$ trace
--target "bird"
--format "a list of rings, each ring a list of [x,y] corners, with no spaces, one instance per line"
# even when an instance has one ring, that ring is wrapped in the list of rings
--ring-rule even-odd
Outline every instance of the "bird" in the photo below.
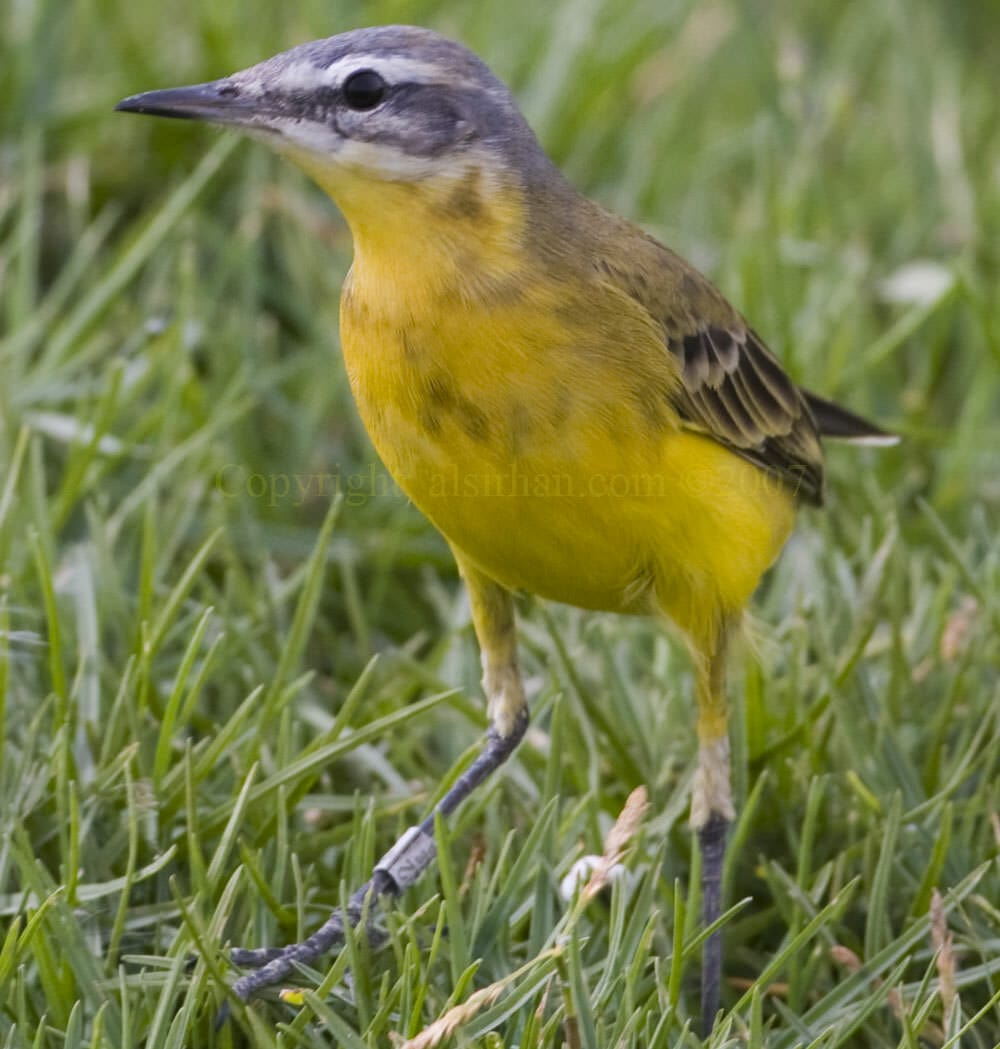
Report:
[[[489,727],[480,752],[423,821],[406,830],[350,898],[345,920],[360,923],[372,897],[395,898],[433,863],[435,816],[446,817],[513,753],[528,727],[528,707],[517,654],[514,596],[522,592],[589,610],[652,617],[680,632],[690,653],[695,686],[698,752],[689,817],[701,854],[702,922],[712,927],[722,915],[721,883],[727,828],[736,815],[730,781],[726,657],[752,594],[789,537],[799,505],[823,503],[825,437],[879,445],[895,443],[895,435],[795,383],[750,324],[698,270],[646,232],[577,191],[546,154],[505,84],[470,49],[425,27],[390,25],[353,30],[297,46],[220,80],[133,95],[116,105],[122,111],[203,121],[246,133],[296,163],[333,199],[351,231],[354,255],[340,299],[340,341],[352,395],[376,450],[399,487],[447,540],[468,593],[473,626],[481,653]],[[237,978],[232,991],[245,1001],[343,942],[345,914],[339,910],[305,941],[283,947],[232,950],[232,962],[251,971]],[[708,1034],[721,1005],[722,939],[716,928],[702,947],[701,1020]]]

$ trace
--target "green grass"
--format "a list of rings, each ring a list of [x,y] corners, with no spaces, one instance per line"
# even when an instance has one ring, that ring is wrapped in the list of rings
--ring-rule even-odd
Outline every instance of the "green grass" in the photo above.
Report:
[[[388,1046],[512,973],[499,997],[461,1025],[451,1045],[632,1049],[695,1046],[699,939],[696,869],[685,809],[695,747],[689,674],[681,650],[653,625],[527,602],[520,611],[534,728],[510,767],[442,829],[442,861],[386,916],[395,934],[381,953],[356,940],[312,979],[302,1010],[267,998],[216,1035],[211,1024],[227,977],[223,944],[279,944],[313,929],[467,760],[486,726],[468,612],[444,543],[386,481],[352,407],[337,347],[337,297],[351,247],[337,212],[304,178],[256,148],[196,127],[111,114],[124,94],[214,77],[304,40],[367,22],[414,20],[463,38],[511,82],[546,145],[576,183],[695,259],[746,312],[800,380],[896,427],[907,440],[889,452],[831,447],[829,508],[808,513],[755,603],[757,643],[734,667],[734,766],[740,813],[729,851],[726,1014],[711,1046],[994,1047],[1000,1042],[1000,487],[996,465],[1000,433],[1000,117],[994,71],[1000,16],[985,4],[607,0],[267,4],[261,0],[132,6],[26,0],[0,10],[0,725],[0,1047]],[[647,786],[652,807],[628,856],[636,887],[574,908],[556,887],[578,856],[596,851],[632,788]],[[928,913],[939,888],[952,938],[957,1004],[945,1021]],[[929,299],[889,302],[883,282],[918,260],[934,262],[946,279]]]

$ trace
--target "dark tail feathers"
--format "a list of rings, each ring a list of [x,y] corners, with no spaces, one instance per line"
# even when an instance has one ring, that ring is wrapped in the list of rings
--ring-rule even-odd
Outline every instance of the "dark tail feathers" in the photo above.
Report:
[[[882,446],[892,445],[898,443],[899,437],[878,427],[857,415],[830,401],[803,389],[803,394],[816,423],[820,436],[850,441],[855,443]]]

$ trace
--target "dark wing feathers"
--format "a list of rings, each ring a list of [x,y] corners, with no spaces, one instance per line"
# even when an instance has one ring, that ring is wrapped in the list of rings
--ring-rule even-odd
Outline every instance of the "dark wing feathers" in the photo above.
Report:
[[[837,404],[804,389],[803,394],[816,422],[820,435],[856,442],[877,445],[892,445],[898,443],[898,437]]]
[[[738,322],[724,327],[701,323],[683,337],[667,338],[668,348],[678,359],[683,383],[676,396],[676,408],[685,421],[764,469],[788,482],[805,499],[816,504],[822,501],[823,463],[816,425],[806,398],[751,329],[740,326]]]

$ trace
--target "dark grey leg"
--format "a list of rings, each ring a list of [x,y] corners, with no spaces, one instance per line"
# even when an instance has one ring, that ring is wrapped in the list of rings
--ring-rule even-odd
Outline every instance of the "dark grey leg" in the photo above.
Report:
[[[720,918],[722,905],[721,892],[723,867],[728,821],[717,812],[712,812],[707,822],[698,832],[701,857],[702,913],[703,926],[707,927]],[[722,946],[721,931],[717,930],[710,935],[703,945],[701,998],[702,1012],[702,1034],[707,1038],[710,1034],[720,1007],[722,970]]]
[[[433,813],[419,825],[409,828],[375,866],[371,879],[353,893],[346,907],[346,920],[354,927],[360,922],[366,898],[397,897],[420,877],[435,857],[434,827],[435,815],[448,816],[494,771],[506,761],[524,736],[528,722],[526,707],[514,721],[513,731],[502,737],[494,727],[489,730],[483,750],[438,803]],[[345,913],[337,909],[320,928],[303,942],[280,948],[248,949],[236,948],[231,953],[231,961],[242,967],[255,967],[256,971],[239,978],[233,986],[233,992],[246,1002],[264,988],[282,981],[294,973],[298,964],[311,964],[343,942]],[[377,940],[379,935],[370,922],[365,932]]]
[[[231,955],[233,963],[257,970],[239,978],[232,987],[235,995],[246,1002],[263,988],[287,979],[299,964],[310,964],[344,941],[345,921],[355,928],[360,922],[367,902],[371,906],[377,898],[395,898],[418,879],[435,858],[434,823],[437,812],[446,818],[494,771],[507,760],[527,731],[528,713],[516,657],[516,636],[513,603],[510,593],[471,564],[456,550],[456,560],[468,587],[473,622],[483,657],[485,689],[491,726],[482,751],[439,802],[433,813],[417,826],[409,828],[377,864],[371,878],[351,895],[344,912],[337,910],[305,941],[282,948],[234,949]],[[364,931],[374,941],[382,936],[370,919]]]

